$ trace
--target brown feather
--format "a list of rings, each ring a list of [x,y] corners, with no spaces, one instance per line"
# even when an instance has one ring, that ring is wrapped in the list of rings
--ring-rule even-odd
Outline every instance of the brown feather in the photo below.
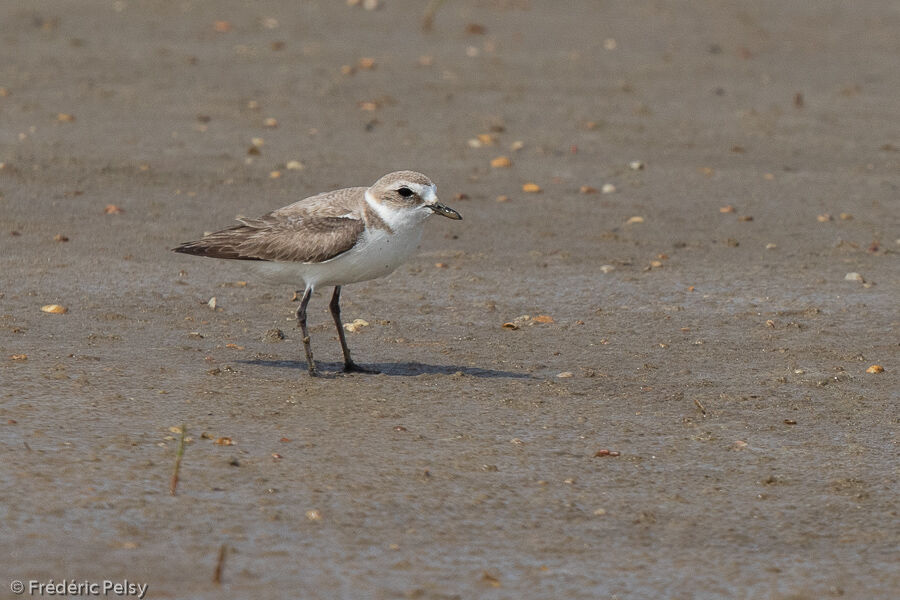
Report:
[[[353,247],[365,227],[363,220],[349,217],[329,217],[297,218],[283,221],[267,215],[258,219],[241,219],[244,224],[209,234],[198,240],[182,244],[172,250],[177,252],[215,258],[242,260],[256,260],[317,263],[333,258]]]

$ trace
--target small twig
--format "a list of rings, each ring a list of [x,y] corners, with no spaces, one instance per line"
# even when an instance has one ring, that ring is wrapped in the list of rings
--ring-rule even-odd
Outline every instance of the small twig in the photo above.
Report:
[[[443,4],[444,0],[430,0],[430,1],[423,15],[422,26],[423,31],[431,31],[436,13],[439,8]]]
[[[181,435],[176,455],[174,468],[170,484],[170,494],[175,497],[176,494],[176,489],[178,484],[180,467],[184,451],[186,429],[186,425],[182,423],[181,430]]]
[[[704,416],[706,416],[707,412],[705,408],[701,402],[696,398],[693,399],[694,403]]]
[[[221,584],[222,574],[224,567],[225,560],[227,552],[227,546],[224,542],[220,547],[218,555],[217,563],[215,569],[213,579],[213,583],[219,585]]]

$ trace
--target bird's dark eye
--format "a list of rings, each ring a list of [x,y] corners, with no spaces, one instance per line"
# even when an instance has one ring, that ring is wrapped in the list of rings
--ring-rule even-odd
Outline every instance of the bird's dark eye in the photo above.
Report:
[[[413,195],[413,191],[406,187],[402,187],[398,189],[398,193],[403,197],[409,197]]]

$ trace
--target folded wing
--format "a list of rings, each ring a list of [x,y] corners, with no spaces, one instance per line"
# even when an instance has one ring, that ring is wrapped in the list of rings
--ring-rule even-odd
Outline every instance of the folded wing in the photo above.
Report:
[[[291,218],[271,214],[257,219],[240,218],[241,225],[209,234],[198,240],[184,243],[173,249],[177,252],[224,259],[278,261],[312,263],[324,262],[345,252],[354,246],[365,228],[365,222],[351,213],[341,216],[314,216],[308,214]]]

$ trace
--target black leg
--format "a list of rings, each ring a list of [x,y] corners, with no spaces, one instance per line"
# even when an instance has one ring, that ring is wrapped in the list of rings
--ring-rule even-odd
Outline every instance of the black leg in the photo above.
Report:
[[[347,345],[343,325],[341,321],[340,308],[340,296],[341,286],[336,286],[329,306],[332,315],[338,332],[344,358],[344,372],[379,373],[377,371],[364,368],[358,365],[352,360],[349,349]]]
[[[301,329],[308,368],[309,375],[314,377],[319,375],[315,365],[311,348],[310,338],[307,326],[307,308],[313,288],[307,287],[304,292],[300,305],[296,312],[298,323]]]

